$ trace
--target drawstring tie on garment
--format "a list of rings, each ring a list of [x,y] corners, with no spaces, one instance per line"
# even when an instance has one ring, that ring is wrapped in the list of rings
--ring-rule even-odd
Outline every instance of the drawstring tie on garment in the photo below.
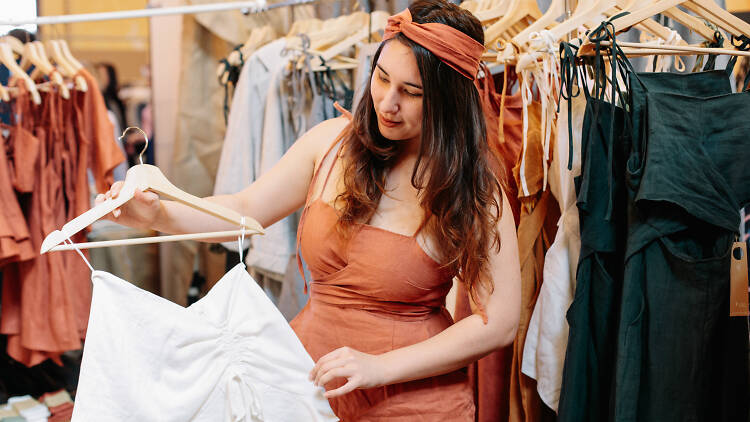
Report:
[[[229,369],[230,378],[226,381],[226,393],[227,405],[230,411],[226,420],[228,422],[259,422],[264,421],[260,397],[253,385],[234,369]]]
[[[591,31],[589,38],[595,45],[595,95],[598,100],[605,101],[607,83],[612,84],[610,99],[611,104],[608,153],[608,182],[609,198],[605,220],[610,221],[614,206],[613,177],[614,166],[615,122],[615,111],[617,106],[618,94],[621,101],[625,98],[618,83],[620,76],[617,71],[622,72],[623,65],[618,68],[617,64],[622,60],[628,61],[625,55],[616,43],[616,38],[612,21],[628,13],[626,12],[614,16],[607,21],[602,22],[598,27]],[[601,54],[603,41],[609,41],[610,45],[607,49],[609,53],[610,68],[610,77],[603,68],[604,60]],[[595,115],[599,115],[600,102],[596,102]],[[626,79],[623,74],[622,80],[624,84]]]

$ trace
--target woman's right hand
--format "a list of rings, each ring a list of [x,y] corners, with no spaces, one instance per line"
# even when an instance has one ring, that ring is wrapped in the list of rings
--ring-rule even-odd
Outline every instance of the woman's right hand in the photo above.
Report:
[[[161,204],[158,195],[152,192],[147,192],[136,190],[134,197],[118,208],[111,213],[107,214],[104,218],[126,226],[143,229],[151,229],[154,225],[161,208]],[[117,198],[124,184],[121,180],[114,183],[106,194],[98,194],[95,200],[96,206],[109,198]]]

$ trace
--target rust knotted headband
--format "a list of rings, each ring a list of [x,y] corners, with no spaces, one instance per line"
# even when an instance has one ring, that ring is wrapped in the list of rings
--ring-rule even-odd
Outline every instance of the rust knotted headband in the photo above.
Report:
[[[384,40],[388,40],[394,37],[399,33],[403,33],[409,39],[425,48],[437,56],[441,61],[471,80],[475,80],[480,64],[480,60],[484,50],[484,46],[468,35],[448,25],[437,23],[414,23],[409,9],[407,8],[399,14],[389,17],[384,35]]]

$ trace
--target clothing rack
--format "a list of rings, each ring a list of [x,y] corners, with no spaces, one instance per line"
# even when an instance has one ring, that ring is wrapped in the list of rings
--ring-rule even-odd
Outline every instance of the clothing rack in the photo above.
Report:
[[[170,7],[156,7],[141,9],[112,12],[77,14],[39,17],[28,19],[0,19],[0,25],[18,26],[29,24],[41,25],[54,24],[63,24],[79,22],[86,22],[155,17],[156,16],[179,15],[226,11],[242,9],[246,9],[248,14],[254,14],[278,8],[314,3],[318,0],[290,0],[268,5],[265,0],[257,0],[255,1],[238,1],[198,5]]]

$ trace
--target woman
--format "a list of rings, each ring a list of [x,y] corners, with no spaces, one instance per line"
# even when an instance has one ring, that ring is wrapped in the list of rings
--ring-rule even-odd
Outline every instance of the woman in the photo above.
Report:
[[[474,81],[483,49],[483,31],[477,19],[463,9],[439,0],[420,0],[389,20],[385,38],[373,60],[371,82],[351,121],[342,117],[322,122],[299,139],[274,168],[239,194],[210,198],[268,226],[305,205],[298,233],[302,254],[311,269],[310,300],[291,325],[316,363],[309,379],[324,386],[333,409],[342,420],[439,420],[474,421],[473,393],[461,368],[514,340],[520,309],[520,273],[512,212],[489,168],[484,121]],[[113,213],[116,222],[172,233],[224,230],[233,228],[177,203],[161,201],[152,193],[140,193],[121,210]],[[477,313],[454,324],[444,305],[454,275],[470,289]],[[115,185],[108,195],[116,196],[122,185]]]

